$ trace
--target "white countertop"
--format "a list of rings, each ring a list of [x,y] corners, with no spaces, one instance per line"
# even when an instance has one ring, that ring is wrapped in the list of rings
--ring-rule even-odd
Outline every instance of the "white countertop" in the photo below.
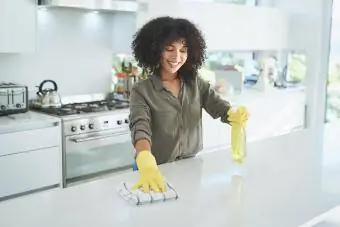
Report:
[[[336,227],[340,226],[340,206],[338,206],[316,217],[300,226],[298,227]]]
[[[59,118],[40,113],[39,113],[32,111],[27,111],[29,112],[18,114],[14,114],[7,116],[0,116],[0,134],[5,133],[15,132],[16,131],[29,130],[37,128],[49,127],[50,125],[60,121]]]
[[[237,105],[240,104],[244,105],[245,103],[262,101],[262,100],[266,101],[268,99],[278,102],[282,99],[303,98],[304,100],[305,96],[306,88],[302,86],[301,86],[289,88],[284,89],[280,89],[273,87],[268,87],[265,91],[261,91],[251,88],[244,88],[241,93],[229,94],[221,94],[221,97]]]
[[[279,138],[273,138],[263,141],[249,144],[247,164],[245,168],[247,174],[243,178],[232,177],[233,168],[229,160],[228,149],[204,154],[198,157],[164,165],[160,167],[165,177],[171,181],[180,195],[180,200],[138,207],[129,205],[116,194],[116,187],[122,181],[135,182],[137,178],[137,172],[130,172],[78,185],[65,189],[55,189],[11,200],[0,202],[0,227],[91,227],[95,226],[102,227],[129,227],[133,226],[164,227],[185,226],[204,227],[210,226],[215,227],[292,227],[299,226],[315,217],[340,204],[340,190],[334,190],[340,186],[340,168],[330,169],[322,163],[321,153],[307,137],[308,132],[298,132]],[[326,176],[328,181],[326,186],[323,180]]]

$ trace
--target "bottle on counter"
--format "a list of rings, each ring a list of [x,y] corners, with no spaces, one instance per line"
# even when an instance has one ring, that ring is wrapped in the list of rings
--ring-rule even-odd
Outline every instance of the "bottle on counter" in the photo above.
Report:
[[[231,129],[231,138],[232,136],[231,143],[232,143],[231,146],[232,146],[231,151],[232,160],[236,163],[238,164],[242,164],[244,161],[246,157],[246,135],[245,131],[244,126],[240,125],[233,125]]]
[[[111,85],[110,92],[113,93],[116,91],[117,82],[117,78],[116,73],[117,75],[117,71],[113,66],[111,69]]]
[[[116,88],[116,93],[121,94],[123,94],[125,91],[125,82],[126,74],[125,74],[121,72],[120,72],[116,74],[117,79]]]
[[[245,129],[247,120],[245,118],[244,122],[237,124],[239,123],[232,123],[231,130],[231,158],[234,164],[240,165],[244,163],[247,154],[246,151],[246,145],[247,141],[246,140],[246,131]],[[231,111],[235,113],[237,112],[240,114],[234,116],[244,116],[242,115],[246,110],[242,107],[233,107]]]

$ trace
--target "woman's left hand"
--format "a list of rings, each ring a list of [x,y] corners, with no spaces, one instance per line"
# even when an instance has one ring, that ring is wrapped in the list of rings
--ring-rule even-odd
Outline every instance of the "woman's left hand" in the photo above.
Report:
[[[249,116],[249,114],[247,108],[243,106],[240,107],[236,109],[238,110],[234,111],[231,107],[229,111],[228,110],[228,114],[227,118],[228,120],[231,124],[234,123],[241,125],[245,125],[248,120]]]

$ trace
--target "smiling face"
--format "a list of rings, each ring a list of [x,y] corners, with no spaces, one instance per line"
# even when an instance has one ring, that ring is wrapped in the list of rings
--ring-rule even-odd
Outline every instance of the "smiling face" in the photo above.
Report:
[[[161,64],[163,73],[169,74],[173,74],[177,72],[184,63],[186,62],[188,55],[186,43],[183,39],[178,41],[174,42],[169,45],[165,47],[164,51],[162,53],[162,59]]]

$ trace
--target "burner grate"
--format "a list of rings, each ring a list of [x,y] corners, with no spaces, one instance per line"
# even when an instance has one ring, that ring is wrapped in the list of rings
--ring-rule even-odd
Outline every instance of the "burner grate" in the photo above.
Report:
[[[61,116],[65,116],[79,114],[92,113],[110,111],[110,110],[128,108],[130,104],[126,102],[122,102],[112,101],[103,100],[101,101],[88,102],[72,103],[62,105],[62,107],[58,108],[44,108],[36,106],[33,106],[32,108],[39,111],[54,115]]]
[[[0,82],[0,87],[10,86],[14,86],[17,85],[17,84],[9,82]]]

